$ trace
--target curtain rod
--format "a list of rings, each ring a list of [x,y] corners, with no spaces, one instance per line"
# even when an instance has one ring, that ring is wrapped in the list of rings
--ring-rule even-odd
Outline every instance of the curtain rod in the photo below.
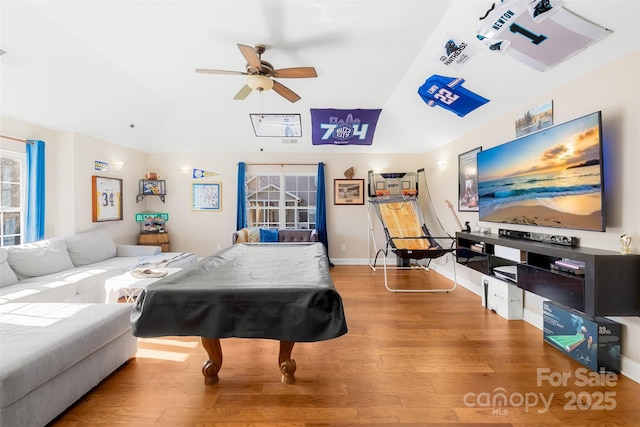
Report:
[[[33,141],[29,140],[22,139],[8,136],[2,135],[0,135],[1,138],[3,138],[11,140],[25,143],[29,144],[33,144]]]
[[[287,166],[295,166],[304,165],[313,166],[317,166],[318,163],[245,163],[245,165],[250,166],[255,166],[253,165],[262,166],[282,166],[280,167]]]

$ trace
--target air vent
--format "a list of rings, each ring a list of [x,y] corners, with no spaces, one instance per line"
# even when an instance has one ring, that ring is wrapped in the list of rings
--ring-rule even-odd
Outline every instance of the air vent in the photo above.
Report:
[[[8,65],[15,67],[23,66],[29,62],[26,58],[3,47],[0,47],[0,61]]]

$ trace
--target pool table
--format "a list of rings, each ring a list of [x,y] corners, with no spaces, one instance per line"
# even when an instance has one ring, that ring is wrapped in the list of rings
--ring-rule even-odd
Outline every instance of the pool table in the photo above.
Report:
[[[320,243],[240,243],[223,250],[148,286],[140,295],[134,305],[131,316],[133,334],[138,337],[181,336],[199,336],[209,357],[202,369],[206,384],[217,384],[222,361],[221,339],[230,337],[280,340],[279,364],[283,383],[294,384],[296,365],[290,354],[296,342],[314,342],[337,338],[347,333],[347,326],[341,297],[335,288],[329,272],[329,263],[324,246]]]

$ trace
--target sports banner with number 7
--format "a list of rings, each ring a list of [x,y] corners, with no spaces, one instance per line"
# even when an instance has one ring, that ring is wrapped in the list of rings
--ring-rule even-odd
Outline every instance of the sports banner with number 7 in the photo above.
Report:
[[[329,109],[310,109],[311,114],[312,132],[312,145],[319,145],[330,144],[335,145],[372,145],[374,133],[381,109],[355,109],[351,110]]]

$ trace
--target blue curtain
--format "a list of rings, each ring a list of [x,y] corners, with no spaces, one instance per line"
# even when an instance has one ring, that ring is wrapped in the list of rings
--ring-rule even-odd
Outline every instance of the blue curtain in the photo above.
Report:
[[[27,168],[26,177],[26,195],[25,218],[25,243],[34,242],[44,239],[45,221],[45,142],[37,140],[26,144],[26,164]]]
[[[237,197],[237,206],[236,227],[236,231],[246,227],[247,225],[246,198],[246,164],[243,162],[239,162],[238,165]]]
[[[317,189],[316,212],[316,228],[318,236],[318,241],[322,243],[325,247],[328,255],[328,246],[329,248],[328,239],[326,217],[326,193],[325,186],[324,165],[323,161],[318,163],[317,178]]]

